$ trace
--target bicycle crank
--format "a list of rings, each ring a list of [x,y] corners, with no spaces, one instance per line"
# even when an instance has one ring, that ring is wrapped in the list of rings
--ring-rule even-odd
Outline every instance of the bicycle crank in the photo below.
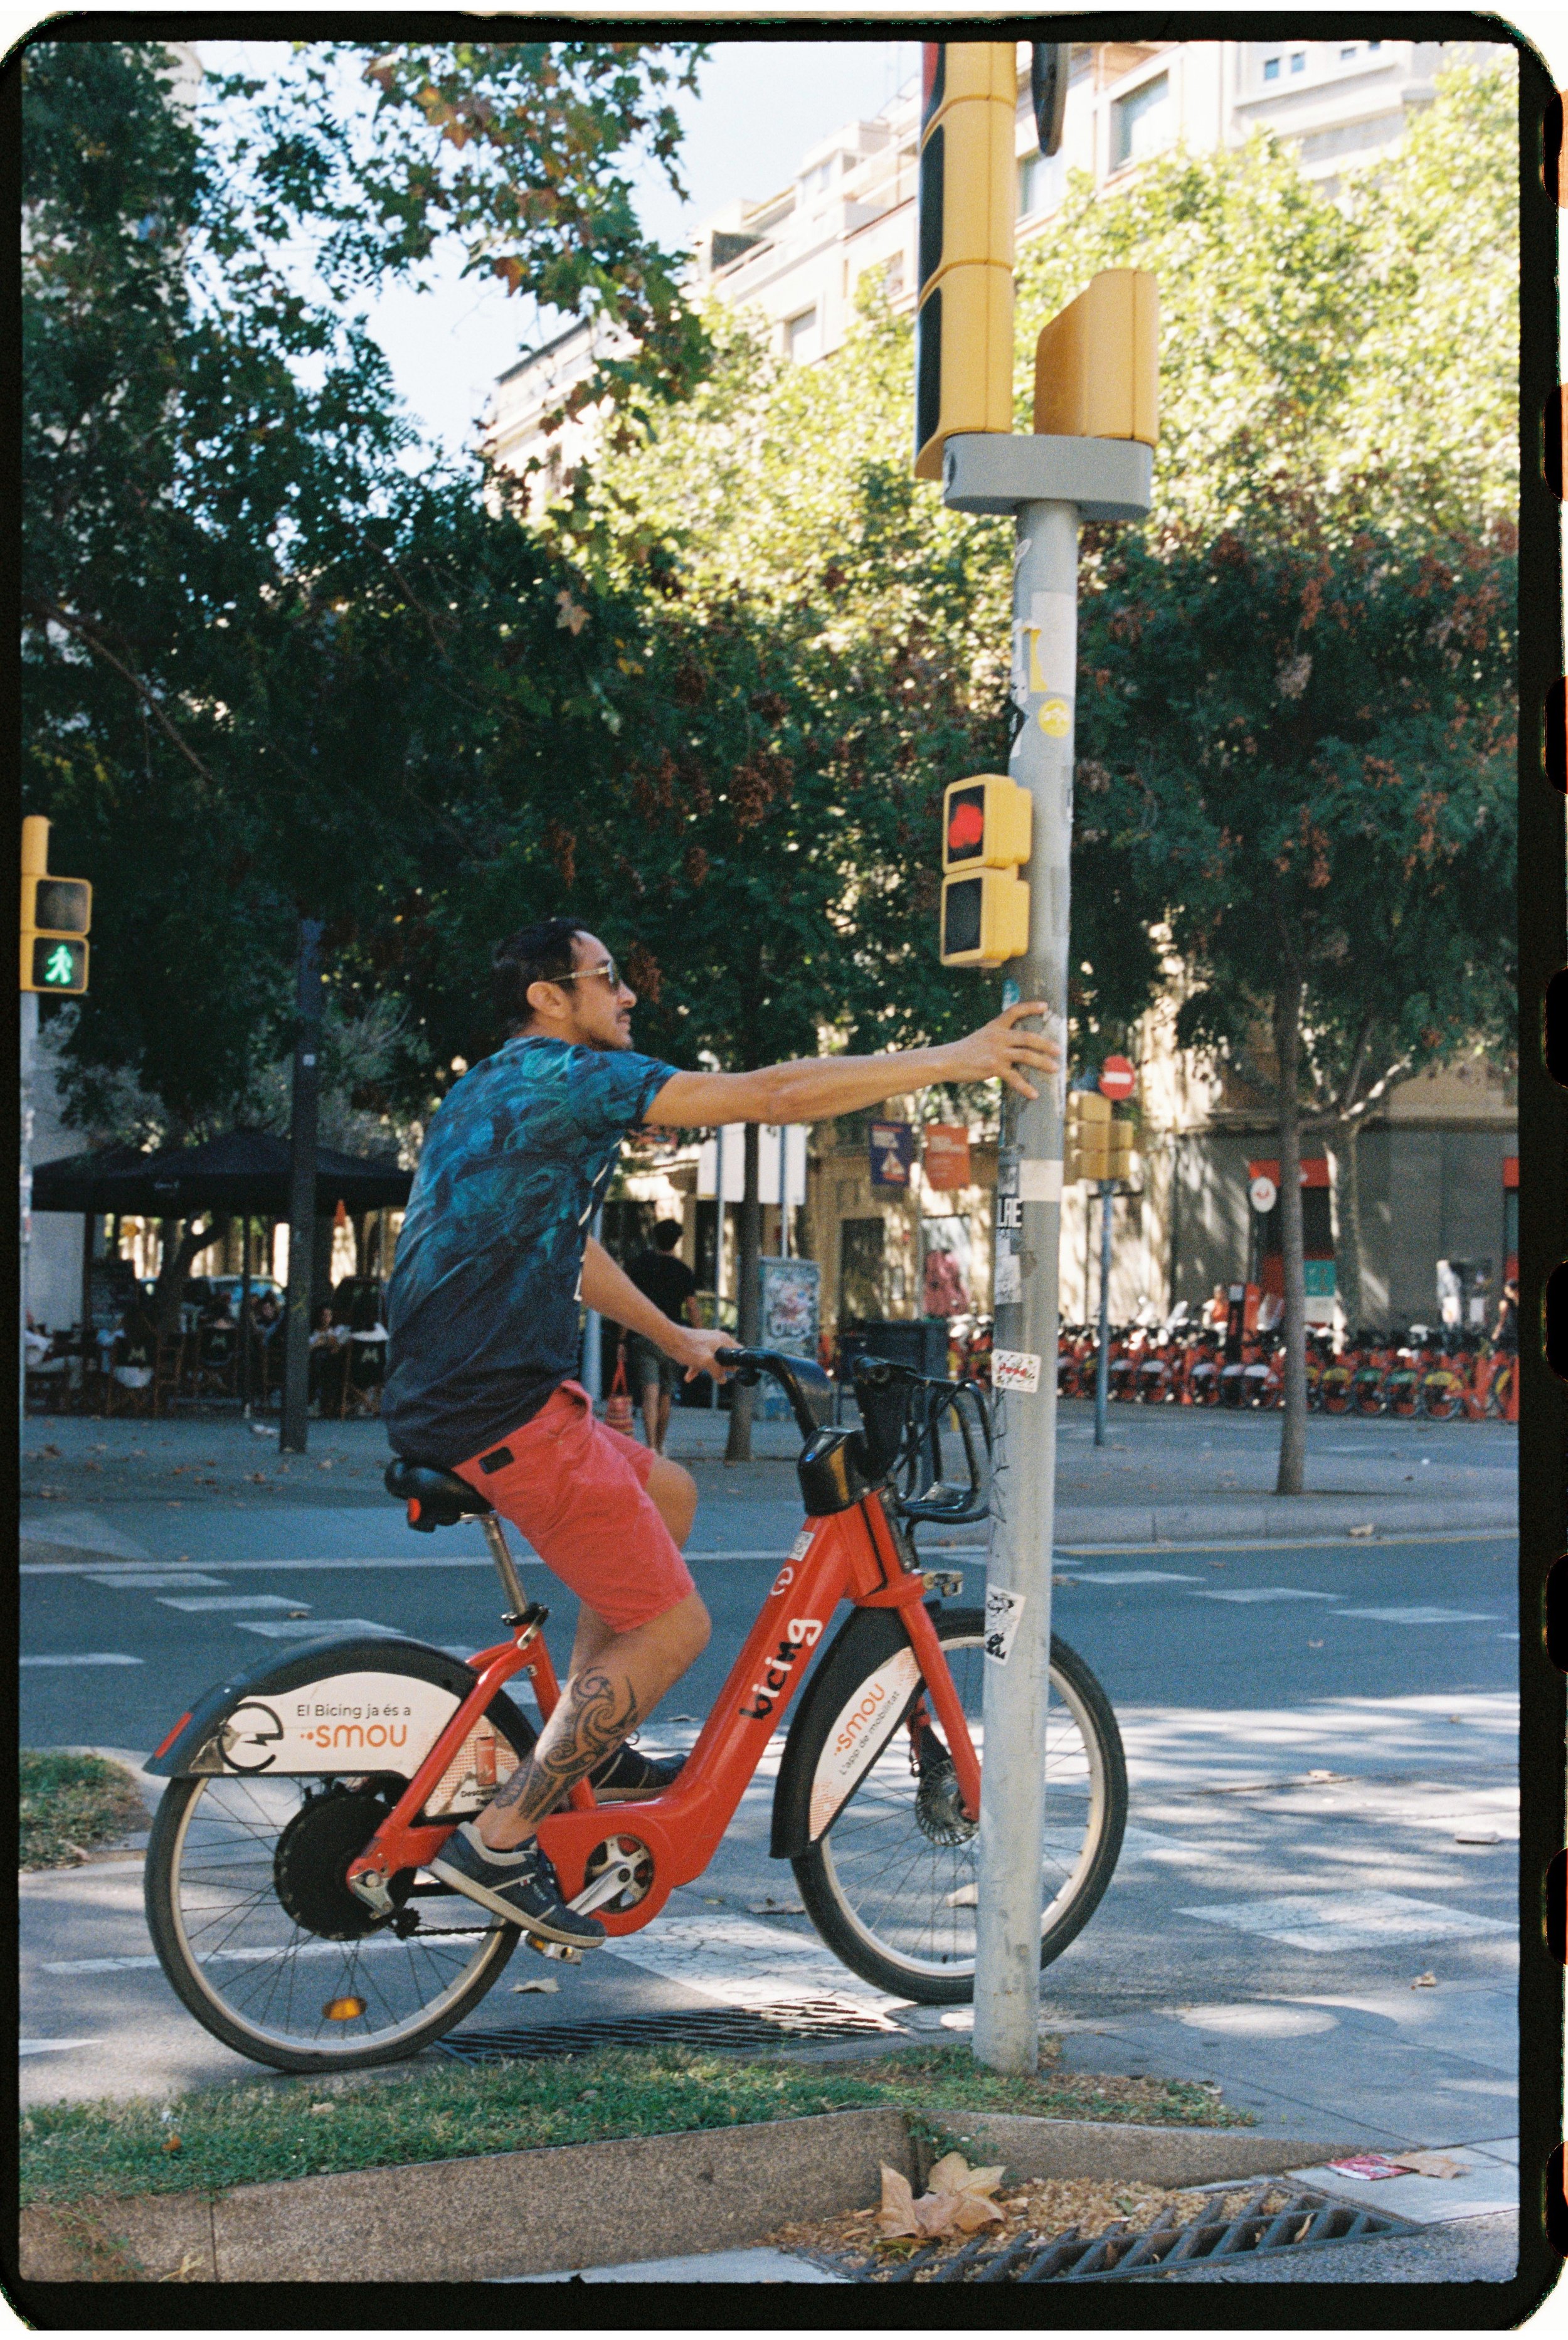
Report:
[[[583,1914],[608,1906],[619,1910],[628,1909],[645,1899],[653,1883],[655,1864],[652,1854],[641,1840],[628,1835],[606,1839],[592,1851],[585,1865],[585,1887],[569,1906]]]

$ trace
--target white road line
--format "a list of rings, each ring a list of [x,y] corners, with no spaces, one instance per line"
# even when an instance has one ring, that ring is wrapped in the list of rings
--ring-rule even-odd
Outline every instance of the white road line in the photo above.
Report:
[[[20,1667],[140,1666],[145,1661],[140,1657],[121,1653],[103,1653],[99,1652],[51,1655],[23,1655],[17,1661]]]
[[[19,2040],[17,2052],[20,2057],[95,2047],[108,2043],[101,2038],[61,2039],[24,2039]]]
[[[202,1595],[192,1598],[160,1596],[158,1604],[182,1612],[216,1612],[266,1610],[288,1611],[298,1610],[301,1604],[291,1597],[260,1593],[246,1593]]]
[[[1378,1947],[1406,1941],[1433,1941],[1517,1932],[1514,1924],[1401,1895],[1370,1891],[1359,1893],[1288,1895],[1273,1899],[1181,1909],[1179,1913],[1314,1952]]]
[[[1203,1579],[1190,1573],[1155,1570],[1131,1570],[1078,1574],[1072,1581],[1079,1583],[1117,1585],[1167,1582],[1174,1583],[1202,1584]]]
[[[1431,1606],[1410,1605],[1391,1607],[1343,1608],[1336,1611],[1336,1615],[1409,1626],[1481,1621],[1495,1623],[1496,1612],[1476,1612]]]
[[[370,1636],[380,1638],[406,1638],[405,1630],[357,1617],[261,1621],[239,1619],[234,1620],[239,1628],[270,1639],[308,1641],[329,1637]]]
[[[91,1572],[92,1581],[100,1585],[118,1590],[171,1591],[187,1588],[215,1587],[222,1581],[219,1578],[195,1571],[176,1569],[106,1571],[99,1566]]]
[[[1334,1601],[1343,1598],[1340,1594],[1319,1591],[1283,1587],[1262,1587],[1243,1589],[1208,1589],[1189,1596],[1237,1603],[1255,1603],[1300,1600]]]

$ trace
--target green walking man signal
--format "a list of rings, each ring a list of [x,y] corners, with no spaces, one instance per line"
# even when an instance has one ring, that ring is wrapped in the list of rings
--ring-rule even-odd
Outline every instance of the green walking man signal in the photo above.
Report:
[[[80,996],[87,991],[92,888],[88,880],[51,875],[47,867],[50,822],[41,816],[28,816],[23,822],[21,878],[20,988],[25,991]]]

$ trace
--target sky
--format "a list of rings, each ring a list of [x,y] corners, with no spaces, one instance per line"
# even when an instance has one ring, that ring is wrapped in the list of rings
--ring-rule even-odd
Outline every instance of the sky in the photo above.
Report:
[[[644,170],[636,183],[645,228],[668,247],[685,247],[701,222],[736,198],[761,200],[789,183],[805,150],[849,120],[876,114],[919,68],[915,42],[721,41],[700,73],[698,93],[677,101],[685,129],[681,164],[689,200],[677,202],[657,165]],[[454,243],[442,250],[429,289],[391,288],[369,303],[370,326],[388,356],[399,392],[429,437],[454,455],[470,445],[495,378],[537,338],[531,309],[507,294],[494,278],[463,278],[461,252]],[[239,45],[201,42],[195,45],[210,64],[234,62]]]

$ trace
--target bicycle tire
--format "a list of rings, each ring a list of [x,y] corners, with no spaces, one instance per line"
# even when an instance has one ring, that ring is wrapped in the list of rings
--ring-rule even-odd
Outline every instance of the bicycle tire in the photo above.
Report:
[[[973,1999],[973,1829],[966,1823],[961,1842],[936,1841],[915,1814],[924,1783],[913,1780],[904,1726],[922,1687],[917,1674],[881,1750],[823,1836],[791,1861],[804,1906],[823,1941],[852,1971],[873,1985],[923,2005],[959,2005]],[[1116,1867],[1127,1819],[1127,1770],[1115,1715],[1100,1683],[1075,1651],[1053,1636],[1048,1728],[1047,1877],[1061,1879],[1042,1917],[1041,1966],[1049,1966],[1069,1947],[1098,1908]],[[857,1703],[895,1655],[912,1663],[912,1652],[874,1637],[845,1635],[790,1736],[785,1760],[809,1801],[810,1783],[846,1709]],[[932,1617],[966,1711],[978,1717],[983,1653],[983,1611],[962,1609]],[[884,1845],[916,1839],[898,1881],[901,1908],[866,1910],[878,1881],[865,1871],[863,1837],[878,1831]],[[938,1925],[949,1937],[944,1954],[921,1957],[908,1946],[910,1935],[932,1940]],[[1069,1815],[1053,1843],[1050,1772],[1057,1768],[1056,1805]],[[922,1839],[931,1845],[928,1879],[912,1881],[914,1864],[923,1859]],[[1082,1831],[1077,1830],[1076,1806],[1087,1794]],[[781,1772],[781,1800],[789,1800],[791,1784]],[[1053,1751],[1052,1724],[1061,1732]]]
[[[1354,1411],[1365,1419],[1380,1417],[1388,1412],[1388,1399],[1382,1380],[1363,1382],[1358,1375],[1353,1392]]]
[[[1420,1392],[1421,1411],[1427,1419],[1449,1420],[1462,1409],[1461,1387],[1455,1376],[1443,1373],[1435,1373],[1426,1376],[1422,1383]]]
[[[146,1856],[144,1898],[148,1929],[164,1975],[182,2003],[213,2037],[249,2059],[291,2072],[349,2071],[403,2060],[459,2023],[494,1986],[514,1952],[521,1931],[443,1889],[410,1880],[402,1901],[455,1903],[453,1925],[417,1929],[405,1935],[363,1913],[364,1932],[350,1939],[313,1933],[278,1896],[284,1830],[321,1798],[355,1796],[390,1810],[403,1780],[340,1773],[266,1778],[228,1773],[170,1780],[153,1818]],[[530,1750],[533,1733],[503,1696],[487,1718],[520,1756]],[[378,1820],[339,1811],[326,1817],[352,1836],[361,1817],[366,1842]],[[329,2008],[360,2004],[359,2015],[330,2017]],[[205,1826],[217,1840],[202,1847],[193,1833]],[[215,1855],[215,1867],[204,1872],[196,1862]],[[322,2030],[328,2023],[342,2026],[336,2038]],[[288,1929],[290,1939],[268,1940]]]
[[[1332,1415],[1342,1415],[1351,1411],[1352,1396],[1350,1375],[1345,1369],[1336,1367],[1326,1368],[1319,1383],[1319,1404],[1321,1412]]]

